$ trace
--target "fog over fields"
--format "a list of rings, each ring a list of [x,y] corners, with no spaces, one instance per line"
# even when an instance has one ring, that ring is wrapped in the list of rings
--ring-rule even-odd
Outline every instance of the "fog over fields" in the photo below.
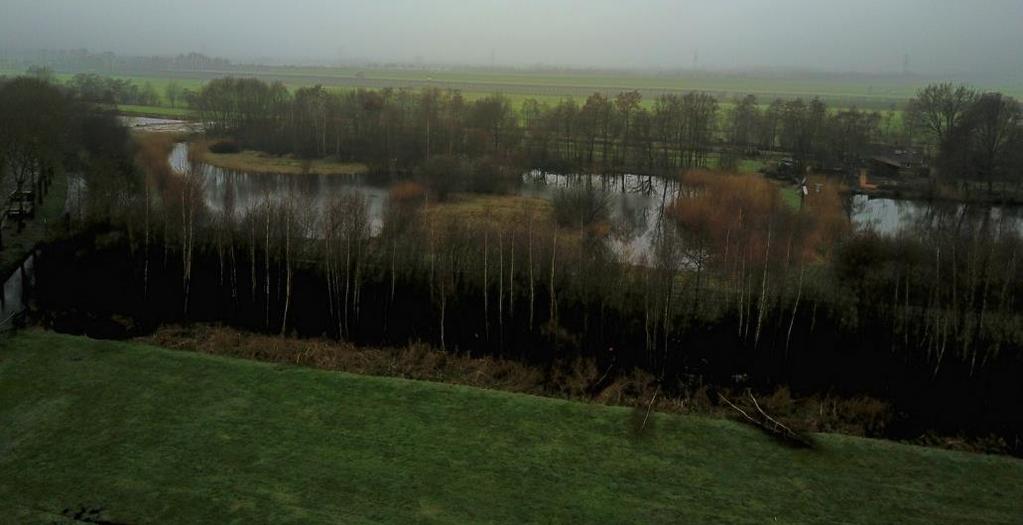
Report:
[[[718,2],[703,0],[643,0],[624,4],[616,0],[391,0],[372,2],[345,0],[253,0],[243,3],[225,0],[132,1],[122,0],[4,0],[0,9],[0,49],[38,49],[81,48],[125,54],[175,54],[193,50],[243,61],[326,63],[380,61],[529,66],[537,64],[586,67],[641,68],[775,69],[783,68],[880,73],[902,72],[906,64],[911,72],[932,75],[985,76],[1013,79],[1023,67],[1023,0],[986,0],[978,3],[953,0],[862,0],[855,2],[822,2],[815,0],[733,0]]]

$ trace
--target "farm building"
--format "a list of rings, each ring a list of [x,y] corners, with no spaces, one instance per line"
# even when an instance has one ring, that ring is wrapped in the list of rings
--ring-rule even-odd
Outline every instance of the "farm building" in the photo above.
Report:
[[[903,170],[909,168],[898,160],[887,157],[879,156],[875,156],[870,159],[869,164],[869,175],[875,178],[897,178],[902,174]]]
[[[921,153],[912,149],[898,149],[887,147],[878,147],[868,159],[867,166],[870,175],[874,178],[884,179],[905,178],[924,176],[929,175],[929,169]]]

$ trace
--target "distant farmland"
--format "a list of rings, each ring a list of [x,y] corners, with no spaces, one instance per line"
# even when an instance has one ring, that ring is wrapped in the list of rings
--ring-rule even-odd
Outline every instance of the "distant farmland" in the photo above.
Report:
[[[351,88],[416,88],[433,87],[462,90],[467,96],[503,93],[516,99],[535,98],[542,101],[556,101],[569,96],[579,98],[598,92],[612,95],[622,91],[637,90],[649,101],[663,94],[703,91],[715,94],[722,101],[748,94],[757,95],[764,103],[776,98],[819,97],[831,106],[883,110],[905,103],[920,87],[935,79],[911,76],[807,73],[738,73],[694,72],[669,74],[566,71],[487,70],[481,69],[439,70],[383,68],[272,67],[251,66],[219,70],[189,71],[95,71],[100,74],[152,84],[159,90],[173,79],[185,88],[196,89],[208,80],[227,76],[254,77],[269,81],[280,81],[292,88],[317,85]],[[999,90],[1013,96],[1023,96],[1023,86],[992,86],[979,87]],[[5,70],[1,74],[14,75],[21,71]],[[71,78],[70,72],[57,77]]]
[[[386,68],[259,66],[248,66],[221,70],[187,71],[89,71],[94,73],[134,82],[140,86],[150,83],[162,98],[160,106],[121,106],[122,113],[172,118],[188,118],[189,112],[181,102],[173,109],[166,97],[166,86],[174,81],[183,89],[198,91],[207,81],[228,76],[258,78],[268,82],[279,81],[292,90],[320,85],[334,91],[393,88],[419,89],[431,87],[458,90],[470,101],[500,93],[510,100],[513,108],[519,109],[527,98],[554,105],[566,98],[575,98],[581,105],[588,96],[596,92],[611,96],[623,91],[638,90],[643,96],[642,106],[651,108],[658,95],[698,91],[714,93],[726,112],[734,99],[750,94],[756,95],[763,109],[775,98],[787,99],[820,97],[833,110],[855,108],[894,114],[893,125],[901,125],[903,106],[918,90],[933,79],[913,76],[809,73],[773,74],[694,72],[684,74],[620,73],[573,71],[564,72],[515,70],[500,71],[481,69],[443,70]],[[981,89],[995,89],[1018,98],[1023,98],[1023,85],[1000,86],[990,85]],[[55,79],[64,83],[73,77],[74,73],[58,73]],[[12,76],[22,74],[22,70],[0,69],[0,75]]]
[[[217,71],[137,73],[141,76],[166,76],[183,79],[204,80],[230,75],[258,77],[270,81],[280,80],[288,85],[329,85],[366,88],[401,87],[415,88],[430,87],[458,89],[471,94],[475,92],[561,98],[567,96],[584,97],[595,92],[610,94],[636,89],[648,100],[664,94],[698,91],[713,93],[723,100],[753,93],[765,101],[775,98],[819,97],[834,106],[884,109],[907,100],[919,89],[933,79],[904,76],[838,75],[818,74],[753,74],[698,72],[664,75],[634,73],[541,72],[519,71],[460,70],[443,71],[427,70],[359,68],[256,67]],[[999,89],[1010,94],[1023,93],[1023,86],[983,86]]]

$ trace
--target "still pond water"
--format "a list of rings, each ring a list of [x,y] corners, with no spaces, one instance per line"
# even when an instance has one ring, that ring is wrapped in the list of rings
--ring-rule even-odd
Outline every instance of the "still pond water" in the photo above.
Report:
[[[268,199],[297,198],[314,210],[324,210],[337,197],[354,192],[364,195],[368,204],[373,231],[378,232],[382,226],[388,195],[389,181],[371,175],[337,176],[308,174],[302,175],[283,175],[231,171],[208,165],[198,165],[205,179],[206,204],[212,211],[222,211],[228,201],[240,212],[258,206]],[[537,172],[524,173],[522,182],[515,191],[522,196],[552,199],[562,190],[589,183],[609,195],[613,223],[612,248],[628,259],[637,260],[649,252],[657,233],[662,211],[672,200],[677,191],[676,184],[656,177],[629,175],[612,177],[567,175]],[[912,228],[938,227],[962,217],[975,220],[986,212],[991,219],[1005,219],[1016,231],[1023,230],[1023,215],[1019,209],[985,208],[979,211],[960,205],[937,206],[923,202],[888,199],[873,199],[856,194],[849,203],[847,213],[854,227],[860,229],[871,229],[885,235],[894,235]],[[175,171],[184,172],[190,169],[187,144],[181,142],[173,150],[169,161]]]

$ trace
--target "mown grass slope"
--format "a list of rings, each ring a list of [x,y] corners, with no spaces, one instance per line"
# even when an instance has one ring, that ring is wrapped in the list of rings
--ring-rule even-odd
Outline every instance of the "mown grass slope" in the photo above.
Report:
[[[91,510],[103,520],[122,523],[317,523],[358,522],[766,523],[1018,523],[1023,515],[1023,462],[830,435],[818,436],[819,450],[786,449],[756,431],[728,421],[659,415],[652,434],[637,438],[629,428],[630,410],[421,382],[364,377],[170,351],[136,344],[106,342],[28,331],[0,346],[0,523],[64,523],[61,513]]]

